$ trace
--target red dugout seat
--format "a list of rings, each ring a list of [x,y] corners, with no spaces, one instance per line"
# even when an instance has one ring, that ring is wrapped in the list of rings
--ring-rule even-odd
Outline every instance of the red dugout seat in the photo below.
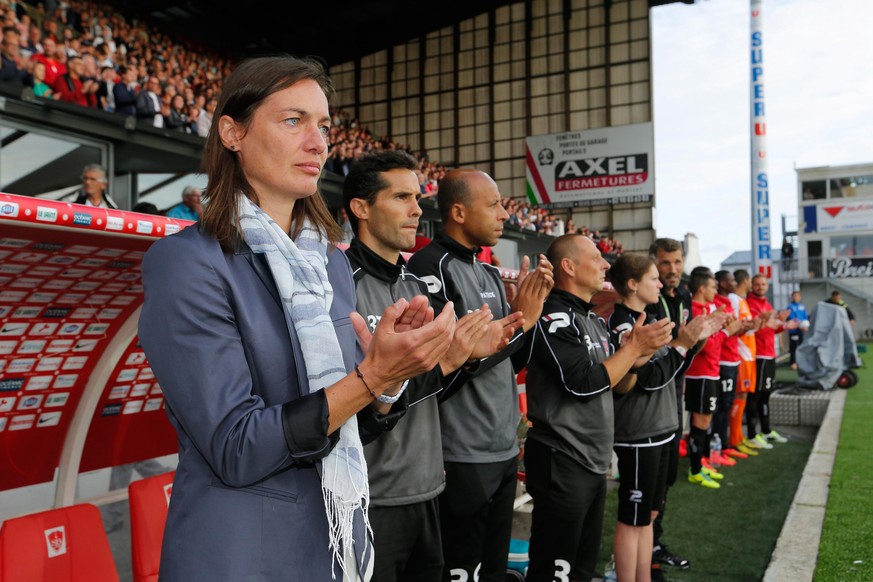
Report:
[[[520,452],[519,457],[520,466],[517,472],[517,477],[519,481],[526,484],[526,473],[523,467],[524,445],[525,444],[527,431],[530,425],[527,416],[528,409],[527,406],[526,383],[526,369],[522,369],[516,376],[516,382],[518,387],[519,407],[519,411],[521,416],[520,423],[518,430]]]
[[[519,409],[521,414],[525,416],[527,415],[527,407],[526,384],[526,369],[523,369],[517,374],[516,379],[519,395]]]
[[[129,495],[131,538],[132,568],[134,582],[154,582],[158,580],[163,532],[165,527],[175,471],[133,482],[128,486]]]
[[[99,510],[93,504],[80,504],[46,511],[5,521],[0,532],[0,581],[101,582],[117,582],[119,579]]]

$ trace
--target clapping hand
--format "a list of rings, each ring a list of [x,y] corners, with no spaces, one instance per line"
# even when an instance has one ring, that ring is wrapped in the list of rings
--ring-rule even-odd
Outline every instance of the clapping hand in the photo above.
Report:
[[[645,324],[646,314],[642,313],[635,323],[633,329],[626,334],[625,340],[622,344],[622,347],[628,346],[632,349],[637,351],[639,357],[649,357],[662,347],[668,344],[672,339],[672,331],[675,326],[670,320],[666,318],[653,322],[649,324]]]
[[[493,318],[493,314],[486,303],[482,309],[469,313],[457,321],[453,338],[450,346],[440,363],[443,373],[446,374],[457,369],[470,360],[475,348],[489,332]]]
[[[506,347],[518,329],[523,327],[526,321],[521,311],[517,311],[499,320],[493,321],[487,326],[487,331],[480,339],[477,344],[471,352],[470,359],[481,359],[493,355]]]
[[[676,341],[677,345],[689,349],[695,345],[700,339],[704,339],[714,332],[715,326],[709,324],[706,318],[701,317],[697,317],[686,323],[681,324],[678,331]]]
[[[523,259],[518,278],[518,292],[511,304],[512,312],[522,312],[524,320],[523,327],[525,332],[530,330],[537,322],[542,313],[543,303],[554,285],[553,268],[550,262],[541,253],[537,267],[530,271],[530,259],[526,255]]]
[[[456,325],[453,302],[448,302],[440,314],[435,317],[426,297],[417,295],[410,301],[400,299],[385,310],[374,332],[370,333],[362,316],[355,311],[350,315],[361,347],[370,363],[369,368],[377,372],[380,381],[390,384],[402,381],[432,369],[446,353],[451,343]]]

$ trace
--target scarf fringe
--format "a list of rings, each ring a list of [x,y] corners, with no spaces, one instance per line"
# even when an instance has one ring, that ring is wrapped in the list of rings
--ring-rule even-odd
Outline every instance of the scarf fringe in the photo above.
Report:
[[[360,509],[367,532],[368,541],[372,536],[372,531],[370,527],[367,507],[361,503],[351,504],[343,501],[333,492],[328,488],[322,485],[322,493],[327,516],[329,540],[329,549],[332,553],[334,560],[339,566],[343,574],[343,580],[350,576],[352,580],[358,580],[359,571],[355,568],[350,572],[347,566],[347,560],[356,561],[356,549],[354,535],[354,515]],[[332,579],[336,581],[336,569],[332,567]],[[365,561],[368,556],[364,555]],[[363,551],[367,551],[366,546]]]

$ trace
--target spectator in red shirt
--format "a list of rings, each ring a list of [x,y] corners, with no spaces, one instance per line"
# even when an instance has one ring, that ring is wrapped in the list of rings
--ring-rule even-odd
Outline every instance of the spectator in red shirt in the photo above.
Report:
[[[88,107],[94,106],[96,101],[93,89],[94,79],[88,79],[83,83],[81,78],[83,70],[83,62],[81,56],[75,55],[68,60],[68,69],[67,73],[60,76],[56,79],[53,87],[53,91],[57,99],[68,102]]]
[[[43,52],[39,53],[33,55],[32,60],[44,63],[46,69],[45,78],[45,83],[51,87],[53,87],[56,79],[66,72],[66,67],[59,61],[56,58],[57,45],[55,40],[51,37],[47,37],[42,40]]]

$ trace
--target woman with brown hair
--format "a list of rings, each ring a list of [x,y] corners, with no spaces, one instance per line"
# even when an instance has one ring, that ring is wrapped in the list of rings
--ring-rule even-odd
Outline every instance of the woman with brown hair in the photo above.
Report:
[[[348,260],[335,246],[342,234],[318,192],[318,181],[327,153],[329,78],[318,62],[290,57],[265,57],[245,61],[227,78],[204,149],[203,167],[208,178],[203,215],[198,225],[154,243],[142,263],[145,298],[139,329],[141,343],[165,395],[167,413],[179,436],[179,459],[164,537],[160,577],[168,581],[368,579],[373,560],[367,522],[368,482],[361,442],[392,426],[384,415],[401,396],[405,380],[433,368],[450,344],[455,320],[451,304],[436,319],[423,296],[388,307],[372,338],[355,308],[355,292]],[[356,333],[365,357],[356,354]]]
[[[653,537],[652,524],[664,499],[669,451],[668,446],[678,427],[674,378],[684,362],[686,352],[701,338],[713,332],[702,316],[681,327],[677,338],[645,360],[639,361],[613,390],[615,427],[614,450],[617,456],[620,477],[618,515],[614,540],[614,554],[618,578],[621,582],[650,580]],[[630,332],[647,306],[657,302],[662,285],[654,261],[646,255],[630,253],[619,256],[606,275],[620,298],[608,322],[613,345],[620,346],[625,333]],[[653,318],[647,314],[647,323]]]

